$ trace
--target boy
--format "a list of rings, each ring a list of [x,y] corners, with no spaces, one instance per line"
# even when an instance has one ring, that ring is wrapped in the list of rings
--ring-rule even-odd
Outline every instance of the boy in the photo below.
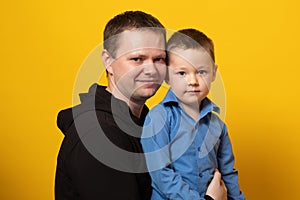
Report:
[[[147,116],[145,122],[141,141],[152,180],[152,184],[153,190],[151,200],[166,199],[206,199],[205,192],[213,176],[214,171],[218,169],[221,173],[227,189],[228,199],[245,199],[243,194],[239,189],[237,172],[234,168],[234,157],[226,126],[212,111],[219,112],[219,108],[207,98],[211,83],[215,80],[217,68],[215,64],[214,49],[213,42],[204,34],[194,29],[185,29],[174,33],[167,43],[167,47],[169,59],[168,71],[166,82],[171,86],[163,101],[152,109]]]

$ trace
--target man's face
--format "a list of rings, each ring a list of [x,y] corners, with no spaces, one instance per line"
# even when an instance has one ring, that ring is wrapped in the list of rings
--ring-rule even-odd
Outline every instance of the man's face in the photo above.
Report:
[[[197,105],[208,95],[211,83],[215,79],[217,67],[213,63],[211,58],[208,53],[204,50],[200,49],[189,49],[185,50],[177,48],[174,52],[169,54],[169,83],[173,91],[181,103],[186,106],[193,105]]]
[[[118,39],[118,46],[115,59],[108,68],[108,72],[112,74],[114,83],[116,88],[127,99],[133,101],[141,101],[145,102],[149,98],[154,95],[164,80],[166,71],[166,65],[165,61],[166,57],[165,48],[165,40],[163,34],[145,30],[127,30],[122,32]]]

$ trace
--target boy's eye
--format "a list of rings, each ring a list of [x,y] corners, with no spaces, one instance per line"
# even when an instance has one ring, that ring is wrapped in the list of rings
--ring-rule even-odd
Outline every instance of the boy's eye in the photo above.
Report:
[[[203,75],[205,75],[207,72],[204,70],[200,70],[199,69],[198,74]]]
[[[176,73],[179,75],[182,76],[186,75],[185,74],[185,72],[184,71],[180,71]]]

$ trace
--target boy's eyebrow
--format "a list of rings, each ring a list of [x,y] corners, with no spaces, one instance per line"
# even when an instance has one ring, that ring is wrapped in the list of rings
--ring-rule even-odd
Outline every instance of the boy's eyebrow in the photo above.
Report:
[[[210,67],[206,65],[199,65],[194,68],[199,69],[201,69],[206,68],[206,69]]]
[[[172,67],[174,69],[172,70],[179,71],[183,70],[183,71],[187,70],[187,67],[183,66],[176,66]]]
[[[201,68],[207,68],[207,66],[200,65],[198,66],[194,67],[198,69]]]
[[[195,70],[208,69],[210,68],[208,66],[198,65],[200,66],[195,66],[197,67],[193,66]],[[188,68],[185,66],[173,66],[173,69],[176,70],[185,70]]]

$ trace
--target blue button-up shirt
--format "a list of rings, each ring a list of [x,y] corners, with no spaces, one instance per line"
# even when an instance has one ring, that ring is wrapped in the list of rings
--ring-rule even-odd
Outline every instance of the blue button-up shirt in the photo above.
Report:
[[[243,194],[240,190],[238,183],[238,177],[237,170],[234,169],[234,158],[231,143],[228,135],[226,126],[213,111],[219,112],[219,108],[207,98],[202,101],[200,109],[200,116],[197,121],[193,120],[183,109],[175,95],[170,88],[163,101],[152,109],[147,116],[144,125],[141,142],[146,156],[147,166],[151,176],[153,189],[152,200],[169,199],[173,199],[194,200],[203,199],[209,184],[216,168],[221,172],[222,178],[226,185],[228,194],[228,199],[245,199]]]

